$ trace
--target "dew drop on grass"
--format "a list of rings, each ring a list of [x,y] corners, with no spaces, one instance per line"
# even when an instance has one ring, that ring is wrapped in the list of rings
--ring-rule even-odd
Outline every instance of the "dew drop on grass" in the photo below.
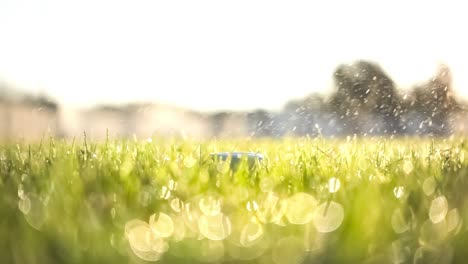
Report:
[[[177,184],[178,186],[177,182],[172,179],[170,180],[169,181],[168,186],[169,190],[174,191],[177,189]]]
[[[140,226],[144,226],[148,224],[147,223],[141,220],[137,219],[135,219],[128,221],[125,225],[125,235],[127,238],[128,239],[130,234],[134,228],[136,228]]]
[[[26,180],[28,177],[28,175],[26,174],[22,174],[21,177],[21,182],[27,181]]]
[[[38,230],[40,230],[46,219],[47,214],[46,207],[39,197],[32,193],[28,193],[30,194],[25,195],[25,199],[21,199],[19,202],[19,208],[23,213],[25,218],[29,225]]]
[[[328,184],[328,189],[330,193],[336,193],[340,188],[341,184],[339,179],[334,177],[333,177],[329,179]]]
[[[202,197],[199,201],[199,207],[202,213],[209,216],[213,216],[218,215],[221,211],[221,200],[212,196],[204,196],[206,197]]]
[[[169,215],[162,213],[157,213],[159,214],[154,214],[150,216],[150,218],[149,223],[152,230],[157,236],[162,237],[164,238],[169,237],[173,234],[174,230],[174,224],[172,219]]]
[[[413,171],[414,167],[413,164],[411,160],[405,160],[402,167],[404,172],[407,174],[409,174]]]
[[[22,184],[20,184],[18,190],[18,196],[20,199],[24,199],[25,195],[25,193],[23,189]]]
[[[253,222],[251,222],[247,223],[243,228],[241,232],[240,239],[240,244],[245,247],[249,247],[259,242],[259,241],[262,237],[264,233],[263,227],[260,223],[251,221]]]
[[[256,212],[258,218],[261,222],[265,223],[269,223],[278,222],[282,218],[285,213],[287,205],[285,201],[280,200],[280,199],[276,194],[272,192],[268,192],[261,196],[259,201],[258,208]]]
[[[344,210],[341,204],[332,201],[330,202],[325,202],[318,206],[314,212],[313,218],[313,222],[318,232],[325,233],[331,232],[335,230],[340,226],[343,221],[344,217]]]
[[[164,253],[168,251],[169,247],[169,244],[161,238],[156,236],[153,236],[151,242],[151,248],[152,250],[160,253]]]
[[[143,223],[134,226],[129,230],[128,235],[128,239],[131,246],[135,251],[142,252],[147,252],[152,250],[150,242],[150,237],[153,235],[151,229],[148,224],[143,222]]]
[[[19,200],[18,204],[19,210],[24,214],[28,214],[31,208],[31,202],[29,198],[25,195],[24,194],[20,197],[23,197]]]
[[[394,188],[393,191],[394,196],[399,199],[403,197],[404,193],[404,187],[402,186],[398,186]]]
[[[444,218],[442,221],[435,223],[429,220],[426,220],[421,227],[419,241],[420,244],[426,246],[431,246],[439,244],[442,241],[446,238],[448,231],[447,221]]]
[[[214,216],[206,215],[201,215],[198,221],[198,226],[201,234],[205,237],[211,240],[222,240],[231,234],[231,223],[229,218],[223,214],[220,213]]]
[[[305,257],[305,248],[302,240],[292,236],[283,238],[277,242],[272,251],[272,258],[275,264],[297,264],[302,263]]]
[[[431,205],[429,211],[429,219],[434,223],[438,223],[445,219],[448,209],[448,204],[447,200],[444,196],[440,196],[432,200]]]
[[[184,206],[182,201],[178,198],[175,198],[170,201],[170,206],[172,210],[178,213],[182,211],[183,207]]]
[[[246,207],[249,212],[253,212],[258,210],[258,205],[256,201],[248,201],[246,205]]]
[[[297,193],[287,199],[286,204],[287,202],[285,214],[291,224],[305,224],[312,220],[317,203],[316,199],[312,195],[305,193]]]
[[[190,168],[194,166],[196,164],[197,160],[191,155],[184,157],[184,166],[188,168]]]
[[[430,196],[433,194],[436,188],[436,182],[434,178],[433,177],[429,177],[424,180],[422,187],[425,194],[425,195]]]
[[[159,196],[161,197],[159,198],[166,200],[170,198],[171,197],[171,193],[170,189],[166,186],[162,186],[162,188]]]
[[[396,208],[398,209],[395,209],[392,215],[391,220],[392,227],[395,233],[400,234],[405,232],[409,230],[410,228],[410,222],[409,224],[407,218],[406,220],[401,209],[400,208]]]
[[[156,236],[152,230],[149,224],[143,221],[135,219],[128,222],[125,226],[125,233],[128,240],[131,248],[134,254],[140,258],[144,260],[151,261],[155,261],[159,260],[164,252],[168,250],[168,244],[161,238]]]
[[[452,232],[452,231],[456,230],[459,225],[461,221],[460,215],[457,209],[455,208],[453,209],[452,209],[448,212],[446,217],[447,223],[448,232]]]
[[[111,246],[113,247],[117,246],[115,244],[115,237],[114,233],[111,233],[109,240]]]

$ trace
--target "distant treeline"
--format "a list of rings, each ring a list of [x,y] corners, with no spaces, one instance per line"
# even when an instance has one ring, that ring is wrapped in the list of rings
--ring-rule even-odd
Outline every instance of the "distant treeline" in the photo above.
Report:
[[[462,103],[457,101],[452,91],[452,75],[447,65],[440,65],[436,74],[425,83],[416,85],[408,91],[399,91],[394,82],[378,64],[366,61],[358,61],[351,64],[344,64],[337,67],[333,75],[335,88],[332,94],[326,98],[318,94],[313,94],[303,99],[287,103],[282,112],[278,113],[271,113],[261,110],[249,114],[248,118],[249,128],[258,136],[309,135],[313,136],[320,134],[328,136],[353,135],[430,135],[439,136],[450,135],[453,131],[454,119],[458,116],[463,116],[466,108]]]
[[[11,85],[0,81],[0,103],[3,104],[19,103],[21,104],[28,105],[36,107],[41,107],[49,109],[53,111],[58,111],[58,104],[54,100],[43,94],[37,95],[32,95],[27,93],[21,92]]]
[[[32,96],[16,92],[10,87],[0,83],[0,138],[24,137],[29,138],[40,137],[46,132],[50,135],[65,137],[77,137],[85,131],[104,136],[110,131],[123,137],[134,135],[144,137],[159,135],[177,134],[181,131],[190,136],[211,137],[237,137],[252,136],[259,137],[308,136],[389,135],[420,135],[445,136],[455,133],[468,134],[468,117],[466,105],[457,99],[452,90],[452,76],[448,66],[440,65],[435,75],[424,83],[416,85],[408,90],[397,89],[396,84],[377,63],[365,61],[357,61],[351,64],[339,65],[333,73],[334,83],[334,91],[327,96],[312,94],[302,99],[288,102],[280,112],[271,112],[260,110],[250,113],[244,112],[238,113],[220,112],[212,114],[204,114],[189,110],[149,103],[145,104],[131,104],[108,107],[98,106],[88,110],[77,110],[76,115],[63,114],[60,105],[45,96]]]

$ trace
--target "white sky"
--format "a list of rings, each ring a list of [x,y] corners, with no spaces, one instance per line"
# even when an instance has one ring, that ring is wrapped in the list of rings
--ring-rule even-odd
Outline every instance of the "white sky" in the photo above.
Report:
[[[67,104],[85,106],[100,102],[154,101],[203,110],[264,108],[279,109],[287,100],[304,96],[312,92],[328,92],[332,84],[331,77],[336,65],[359,59],[368,59],[378,62],[400,86],[406,87],[429,78],[434,72],[438,62],[446,62],[453,70],[456,92],[468,97],[468,41],[465,33],[468,22],[464,1],[411,1],[405,0],[371,1],[264,1],[246,0],[226,1],[222,0],[204,1],[164,1],[32,0],[0,0],[0,79],[7,80],[35,93],[42,91]]]

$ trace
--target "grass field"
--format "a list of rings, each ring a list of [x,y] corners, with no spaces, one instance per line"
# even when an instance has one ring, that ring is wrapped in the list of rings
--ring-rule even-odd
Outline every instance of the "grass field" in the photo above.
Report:
[[[0,146],[0,263],[143,263],[150,260],[165,263],[227,262],[232,263],[411,263],[465,263],[468,258],[468,156],[468,141],[464,139],[304,139],[261,140],[263,139],[205,141],[173,140],[164,139],[93,142],[67,142],[50,139],[37,144],[5,143]],[[251,169],[244,163],[234,172],[227,162],[213,161],[209,154],[214,151],[260,151],[266,158]]]

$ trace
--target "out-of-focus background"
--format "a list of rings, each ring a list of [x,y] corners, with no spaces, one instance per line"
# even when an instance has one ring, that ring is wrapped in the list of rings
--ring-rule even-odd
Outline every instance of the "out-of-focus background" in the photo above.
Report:
[[[459,1],[333,1],[320,2],[238,1],[234,2],[204,1],[114,1],[2,0],[0,4],[0,138],[36,140],[51,136],[68,138],[81,137],[85,131],[89,138],[172,136],[203,138],[214,137],[249,137],[377,135],[468,135],[468,72],[467,42],[463,28],[468,22]]]

